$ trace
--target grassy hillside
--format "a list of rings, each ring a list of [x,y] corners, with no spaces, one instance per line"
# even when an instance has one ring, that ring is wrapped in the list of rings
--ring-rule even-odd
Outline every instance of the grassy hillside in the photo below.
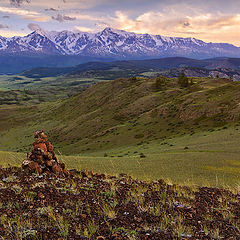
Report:
[[[58,152],[65,155],[81,155],[81,157],[64,157],[71,168],[88,168],[101,172],[114,173],[125,172],[141,178],[156,179],[160,176],[171,179],[176,182],[190,180],[196,183],[222,186],[227,185],[235,186],[239,181],[240,166],[239,141],[240,122],[239,121],[240,83],[222,79],[192,78],[194,84],[187,88],[180,88],[176,79],[160,78],[145,79],[141,78],[131,78],[99,83],[83,92],[70,98],[52,103],[45,103],[37,105],[19,107],[11,106],[0,106],[0,150],[26,152],[31,148],[32,134],[36,129],[44,129]]]
[[[193,79],[194,84],[187,88],[179,88],[176,79],[160,78],[140,79],[132,78],[100,83],[73,97],[53,103],[46,103],[38,105],[25,107],[16,107],[2,106],[0,110],[1,150],[15,150],[26,147],[30,142],[31,132],[37,128],[45,128],[52,140],[65,153],[76,153],[102,151],[117,147],[125,147],[130,145],[139,146],[156,140],[164,142],[167,138],[193,135],[198,132],[219,130],[228,123],[239,121],[240,111],[239,102],[240,98],[239,93],[240,83],[221,79],[211,79],[197,78]],[[27,137],[19,142],[17,138],[23,136]]]

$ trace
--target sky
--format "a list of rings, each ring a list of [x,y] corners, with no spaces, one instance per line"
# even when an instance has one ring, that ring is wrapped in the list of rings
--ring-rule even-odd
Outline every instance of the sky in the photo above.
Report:
[[[208,42],[227,42],[240,47],[240,0],[137,0],[0,0],[0,35],[5,37],[22,36],[26,35],[37,29],[43,29],[47,31],[59,31],[66,30],[75,31],[98,32],[108,27],[139,33],[160,34],[158,35],[177,37],[193,37]]]

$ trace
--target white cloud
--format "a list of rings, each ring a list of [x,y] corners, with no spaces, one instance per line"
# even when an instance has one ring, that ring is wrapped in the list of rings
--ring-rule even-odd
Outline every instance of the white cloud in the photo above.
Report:
[[[75,13],[72,13],[68,14],[69,17],[74,18],[78,20],[82,20],[95,21],[102,21],[106,18],[105,17],[101,17],[94,15],[90,15],[78,13],[79,14]]]
[[[40,14],[34,11],[31,11],[18,8],[2,7],[0,7],[0,12],[3,12],[13,14],[19,15],[23,16],[27,14],[28,16],[28,14],[32,15],[36,15]]]
[[[35,11],[33,11],[17,8],[1,7],[0,8],[0,12],[11,14],[17,15],[22,17],[26,19],[30,19],[36,21],[42,22],[46,22],[51,18],[48,16],[46,16],[39,13]]]

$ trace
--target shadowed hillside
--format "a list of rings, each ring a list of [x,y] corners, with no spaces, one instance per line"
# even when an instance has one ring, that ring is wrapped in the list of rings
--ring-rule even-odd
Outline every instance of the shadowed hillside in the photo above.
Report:
[[[97,78],[107,80],[112,80],[121,77],[127,78],[133,75],[133,74],[138,75],[149,73],[154,74],[160,74],[169,77],[174,77],[179,75],[179,69],[184,68],[188,71],[189,76],[203,77],[216,76],[216,74],[223,75],[239,80],[239,70],[240,58],[217,58],[201,60],[179,57],[173,57],[167,58],[141,60],[115,61],[113,62],[90,62],[67,68],[58,68],[44,67],[29,69],[19,74],[28,78],[53,77],[65,74],[72,77],[80,77],[84,78],[88,77],[93,78]]]

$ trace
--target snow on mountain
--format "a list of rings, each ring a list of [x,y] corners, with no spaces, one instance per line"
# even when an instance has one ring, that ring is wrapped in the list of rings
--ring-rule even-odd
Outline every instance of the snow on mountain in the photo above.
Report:
[[[7,39],[3,37],[0,36],[0,49],[3,50],[7,48],[7,42],[6,44],[7,40]]]
[[[166,37],[158,35],[140,34],[109,28],[105,28],[104,30],[95,34],[91,33],[81,32],[61,31],[63,32],[37,30],[24,37],[18,37],[8,38],[0,37],[0,53],[21,53],[21,52],[34,54],[65,55],[76,55],[102,57],[125,58],[163,57],[170,56],[180,56],[201,58],[227,56],[230,57],[240,57],[240,48],[230,44],[224,43],[207,43],[194,38]]]

